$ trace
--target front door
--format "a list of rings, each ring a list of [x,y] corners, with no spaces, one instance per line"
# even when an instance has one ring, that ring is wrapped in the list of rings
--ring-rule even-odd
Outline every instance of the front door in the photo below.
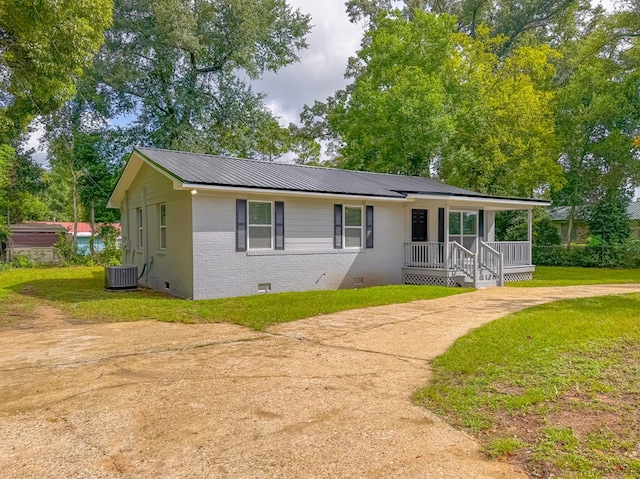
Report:
[[[428,240],[427,229],[427,218],[428,210],[422,209],[412,209],[412,237],[411,242],[425,242]]]

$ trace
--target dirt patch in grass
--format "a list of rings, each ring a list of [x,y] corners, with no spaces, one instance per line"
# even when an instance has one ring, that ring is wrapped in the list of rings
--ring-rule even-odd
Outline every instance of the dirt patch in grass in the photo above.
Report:
[[[499,457],[522,466],[531,477],[596,478],[626,479],[640,477],[640,335],[637,319],[640,298],[629,296],[558,303],[530,310],[487,325],[460,340],[444,355],[436,359],[432,383],[416,394],[418,401],[446,415],[451,422],[467,428],[479,438],[490,457]]]
[[[563,392],[554,399],[529,407],[522,411],[499,411],[492,413],[488,409],[482,413],[492,417],[493,423],[491,430],[485,432],[489,444],[497,438],[512,438],[522,442],[521,447],[504,454],[503,458],[520,465],[533,477],[540,478],[559,477],[581,477],[588,472],[590,477],[624,478],[640,476],[640,393],[628,391],[633,388],[627,383],[637,383],[637,375],[624,376],[640,366],[637,355],[640,344],[625,343],[601,354],[609,359],[611,365],[603,371],[599,380],[591,385],[582,385]],[[493,386],[493,391],[507,395],[518,395],[522,393],[522,388],[499,383]]]

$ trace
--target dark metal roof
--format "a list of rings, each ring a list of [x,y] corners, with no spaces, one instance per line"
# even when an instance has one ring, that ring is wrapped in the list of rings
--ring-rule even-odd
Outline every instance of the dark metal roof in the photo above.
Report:
[[[136,151],[149,161],[182,183],[194,184],[307,192],[385,197],[390,198],[402,198],[410,194],[421,194],[486,198],[497,198],[445,184],[436,180],[427,178],[297,165],[226,157],[142,147],[137,147]]]
[[[51,224],[40,222],[36,222],[34,223],[18,223],[9,225],[9,230],[13,233],[57,233],[61,232],[66,233],[67,231],[63,226],[56,224]]]

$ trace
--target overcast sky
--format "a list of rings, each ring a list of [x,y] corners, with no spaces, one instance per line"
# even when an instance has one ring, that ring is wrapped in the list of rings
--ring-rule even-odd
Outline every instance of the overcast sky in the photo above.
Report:
[[[289,5],[311,16],[312,31],[307,37],[308,48],[300,53],[301,61],[283,68],[276,74],[266,74],[263,79],[253,83],[255,90],[267,94],[266,102],[284,126],[299,121],[299,115],[305,104],[312,105],[315,100],[323,101],[337,90],[347,85],[344,76],[348,58],[355,55],[364,31],[362,26],[349,23],[343,0],[288,0]]]

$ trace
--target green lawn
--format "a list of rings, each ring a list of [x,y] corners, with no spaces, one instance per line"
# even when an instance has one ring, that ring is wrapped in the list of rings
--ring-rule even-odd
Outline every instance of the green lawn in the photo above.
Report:
[[[567,286],[572,285],[603,284],[630,283],[640,283],[640,269],[614,269],[594,268],[543,266],[537,266],[532,281],[507,283],[508,286],[515,287]]]
[[[484,443],[487,454],[492,457],[504,456],[521,463],[533,477],[596,478],[640,478],[640,294],[627,295],[562,301],[541,305],[490,323],[461,338],[445,354],[434,360],[432,381],[414,395],[417,402],[446,416],[448,420],[471,431]]]
[[[469,289],[425,286],[409,286],[399,285],[332,291],[317,291],[298,293],[281,293],[201,301],[187,301],[149,290],[134,292],[108,292],[104,290],[104,269],[99,267],[75,267],[73,268],[17,269],[0,272],[0,314],[5,324],[17,321],[16,310],[34,308],[38,301],[46,301],[63,310],[75,318],[90,321],[131,321],[148,319],[194,323],[203,322],[232,322],[260,330],[277,323],[351,309],[428,299],[463,293]]]

